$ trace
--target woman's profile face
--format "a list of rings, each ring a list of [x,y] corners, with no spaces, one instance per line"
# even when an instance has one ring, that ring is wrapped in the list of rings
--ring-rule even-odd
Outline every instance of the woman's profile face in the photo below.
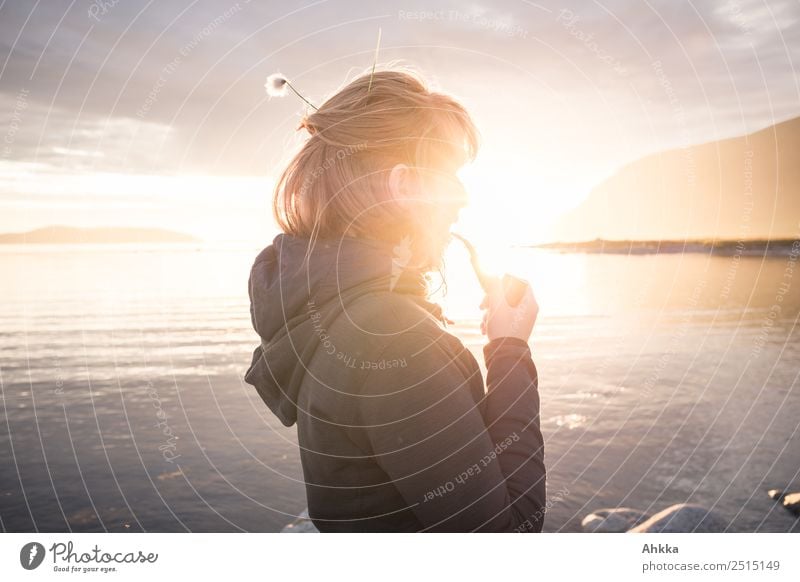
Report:
[[[429,232],[431,258],[434,265],[438,265],[450,240],[450,229],[458,220],[460,210],[467,206],[469,200],[467,192],[458,174],[466,161],[464,152],[458,151],[439,160],[433,167],[419,171],[421,197],[426,202],[420,206],[419,211],[425,214],[421,218],[421,223],[427,225]]]
[[[417,242],[417,247],[427,255],[418,257],[419,263],[425,263],[432,268],[438,267],[450,239],[450,229],[458,220],[460,210],[468,204],[468,195],[458,173],[467,161],[467,155],[463,148],[447,144],[434,154],[425,166],[410,167],[400,163],[392,170],[390,180],[390,189],[394,197],[411,212],[414,232],[409,233]]]

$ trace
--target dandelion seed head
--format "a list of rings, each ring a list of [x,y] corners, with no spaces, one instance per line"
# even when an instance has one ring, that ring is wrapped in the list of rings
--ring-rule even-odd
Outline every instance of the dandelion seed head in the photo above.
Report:
[[[286,78],[280,73],[275,73],[268,76],[265,84],[265,88],[269,96],[276,97],[280,97],[286,95],[288,82]]]

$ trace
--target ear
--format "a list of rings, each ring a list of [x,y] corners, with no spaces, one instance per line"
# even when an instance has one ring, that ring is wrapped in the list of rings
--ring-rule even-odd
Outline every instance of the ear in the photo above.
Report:
[[[388,181],[388,187],[390,195],[401,205],[405,207],[410,207],[420,196],[421,189],[418,176],[411,168],[404,164],[397,164],[391,169]]]

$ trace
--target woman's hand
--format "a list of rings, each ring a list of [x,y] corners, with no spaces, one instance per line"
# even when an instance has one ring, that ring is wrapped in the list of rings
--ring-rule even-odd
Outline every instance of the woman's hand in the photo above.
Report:
[[[480,308],[486,310],[481,325],[481,333],[487,336],[490,341],[502,337],[515,337],[527,342],[532,332],[538,313],[538,306],[531,287],[528,284],[518,305],[513,307],[507,303],[501,278],[492,277],[490,285],[490,291],[483,299]]]

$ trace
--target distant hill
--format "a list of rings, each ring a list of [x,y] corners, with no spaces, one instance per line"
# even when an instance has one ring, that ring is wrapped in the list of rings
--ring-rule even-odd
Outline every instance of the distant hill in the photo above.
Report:
[[[80,228],[61,226],[50,226],[22,233],[12,233],[0,234],[0,244],[109,244],[132,243],[182,243],[199,242],[196,238],[185,234],[162,229],[146,228]]]
[[[594,189],[584,202],[554,225],[550,240],[581,241],[599,238],[644,240],[663,239],[767,239],[796,238],[800,229],[800,118],[796,118],[748,135],[658,153],[631,163]]]

